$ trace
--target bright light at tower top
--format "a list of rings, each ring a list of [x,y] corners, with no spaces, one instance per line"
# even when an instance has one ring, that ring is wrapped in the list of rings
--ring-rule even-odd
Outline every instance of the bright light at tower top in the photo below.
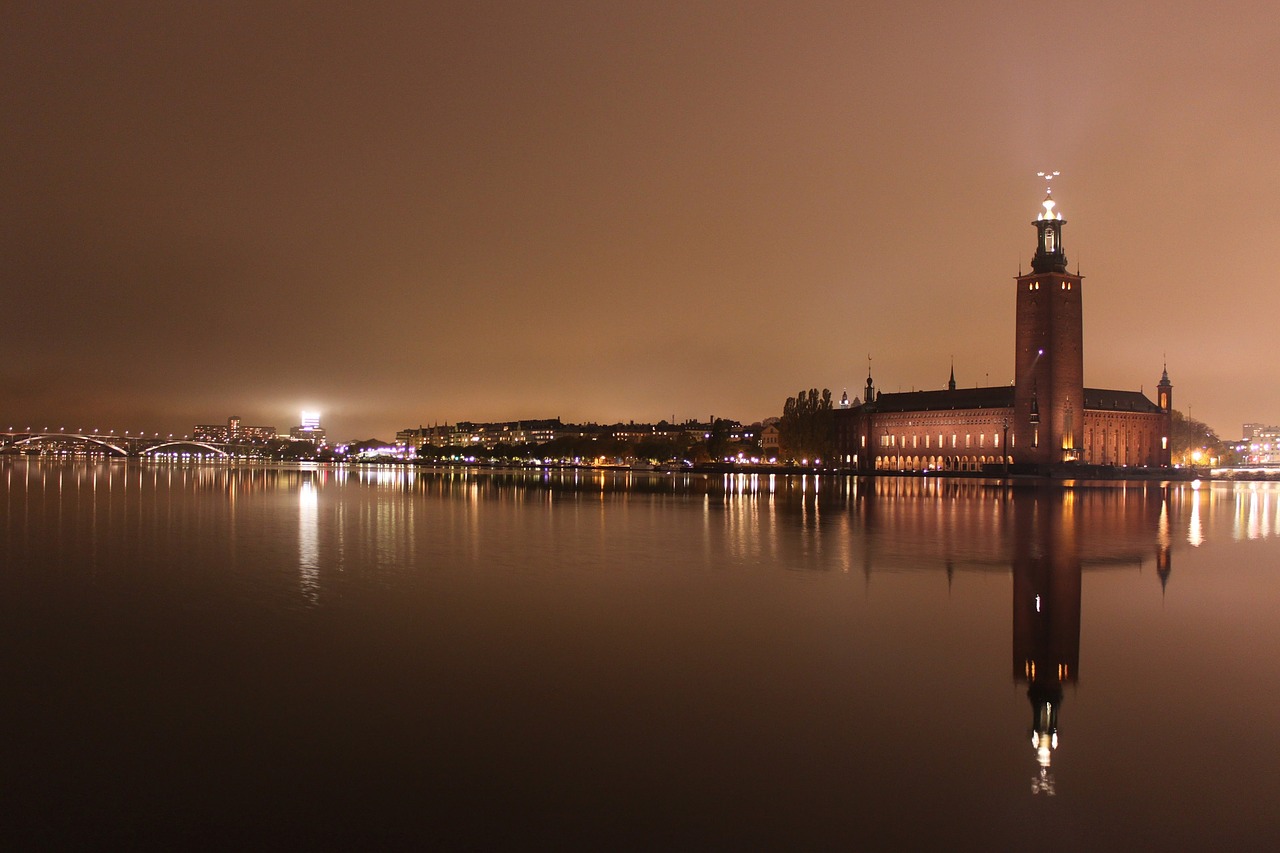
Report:
[[[300,423],[302,427],[312,429],[318,429],[320,425],[321,412],[317,411],[312,411],[302,410]]]
[[[1046,182],[1046,195],[1045,199],[1042,203],[1044,210],[1037,216],[1038,220],[1061,220],[1062,216],[1061,212],[1054,212],[1055,203],[1052,197],[1052,183],[1053,179],[1060,175],[1059,171],[1046,172],[1042,171],[1037,173],[1038,177],[1044,178]]]

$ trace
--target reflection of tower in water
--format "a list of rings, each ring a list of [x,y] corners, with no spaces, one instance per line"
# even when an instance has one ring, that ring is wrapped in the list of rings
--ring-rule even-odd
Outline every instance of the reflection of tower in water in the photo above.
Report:
[[[1052,754],[1058,745],[1058,716],[1065,684],[1077,682],[1081,612],[1081,565],[1075,522],[1075,497],[1069,490],[1047,489],[1031,500],[1019,500],[1014,503],[1015,523],[1013,565],[1013,664],[1015,680],[1028,684],[1027,694],[1032,710],[1032,741],[1039,769],[1032,782],[1033,792],[1054,795],[1055,782],[1051,767]]]

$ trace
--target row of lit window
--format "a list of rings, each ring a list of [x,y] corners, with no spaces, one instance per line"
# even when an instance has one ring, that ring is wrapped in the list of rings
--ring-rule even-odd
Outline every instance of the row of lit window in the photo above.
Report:
[[[907,447],[907,435],[882,435],[880,443],[881,447],[898,447],[900,437],[902,447]],[[973,447],[973,434],[966,434],[964,447],[969,448]],[[985,441],[986,433],[981,433],[977,435],[979,448],[986,447]],[[919,447],[919,435],[911,435],[910,447],[914,448]],[[958,447],[958,434],[954,433],[951,436],[950,447],[954,448]],[[931,435],[926,434],[924,447],[928,449],[933,447]],[[941,448],[945,447],[943,434],[939,432],[936,447]],[[1000,438],[999,433],[993,433],[993,446],[998,448],[1000,444]],[[1014,446],[1014,439],[1010,437],[1010,446]],[[865,436],[861,444],[865,447]]]
[[[886,417],[877,418],[877,423],[886,428],[899,428],[903,426],[922,426],[929,422],[941,421],[950,424],[963,420],[970,426],[999,423],[1004,419],[1000,417],[963,417],[964,413],[971,410],[949,410],[935,414],[913,414],[910,419]],[[999,411],[1008,411],[1004,407],[1000,407]]]

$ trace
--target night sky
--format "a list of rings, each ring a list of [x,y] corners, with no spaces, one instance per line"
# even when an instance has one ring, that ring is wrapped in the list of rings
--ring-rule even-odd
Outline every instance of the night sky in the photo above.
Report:
[[[1166,353],[1177,406],[1235,438],[1243,421],[1280,422],[1275,349],[1280,305],[1280,11],[1270,2],[1147,4],[737,2],[115,3],[0,3],[0,282],[0,425],[188,431],[194,423],[297,424],[299,408],[318,408],[333,438],[391,437],[396,429],[435,422],[549,417],[598,422],[720,416],[749,421],[780,413],[785,397],[810,386],[860,394],[870,352],[877,385],[889,391],[944,387],[953,355],[959,385],[1008,383],[1014,367],[1012,277],[1030,261],[1043,186],[1034,173],[1056,168],[1069,264],[1084,273],[1086,384],[1153,391]]]

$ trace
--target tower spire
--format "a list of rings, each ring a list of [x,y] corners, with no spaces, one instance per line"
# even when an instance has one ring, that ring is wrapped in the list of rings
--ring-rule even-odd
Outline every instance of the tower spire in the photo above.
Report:
[[[1052,196],[1052,181],[1061,174],[1057,171],[1050,172],[1037,172],[1038,176],[1046,180],[1046,194],[1042,203],[1043,211],[1039,213],[1033,224],[1037,228],[1038,236],[1037,249],[1032,261],[1032,269],[1035,273],[1058,272],[1067,272],[1067,259],[1062,248],[1062,227],[1065,222],[1060,211],[1055,211],[1056,203]]]

